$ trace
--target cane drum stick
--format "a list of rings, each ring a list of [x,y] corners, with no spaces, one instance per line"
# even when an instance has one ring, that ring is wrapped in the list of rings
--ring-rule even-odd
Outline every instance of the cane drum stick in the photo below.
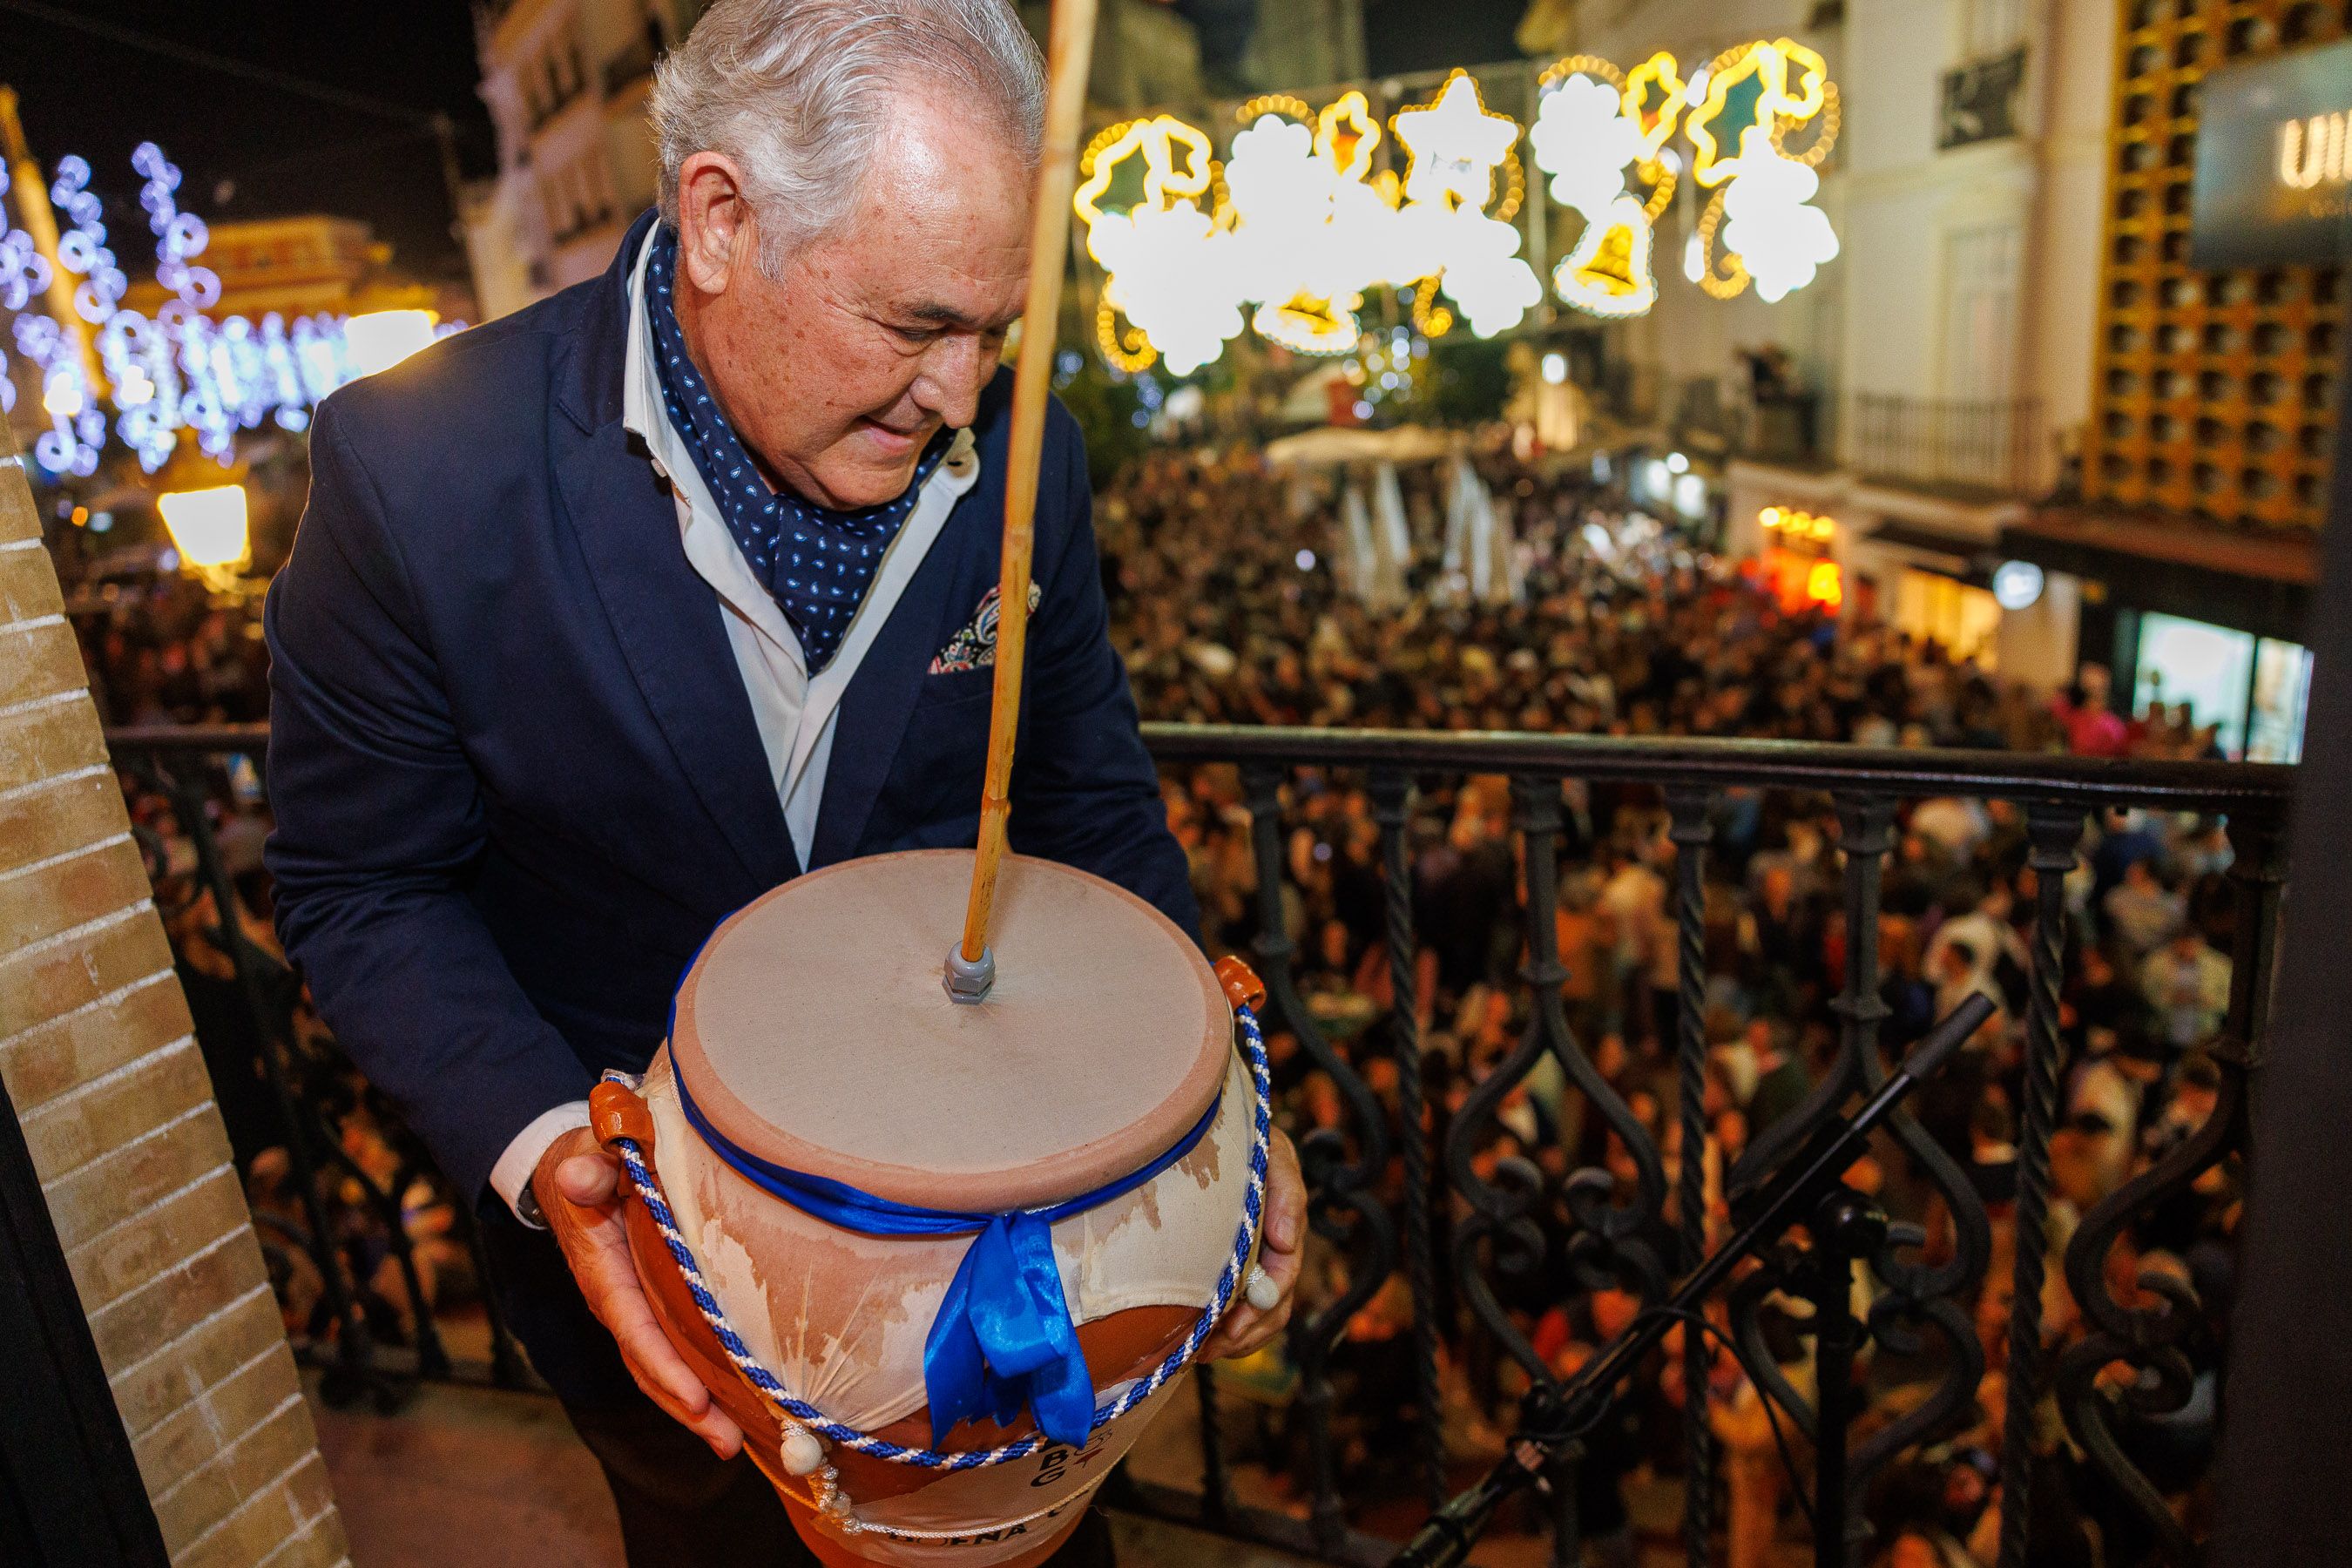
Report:
[[[1034,195],[1028,276],[1010,431],[991,723],[977,848],[961,941],[947,960],[947,988],[959,1002],[977,1002],[986,995],[995,972],[988,941],[999,874],[1007,842],[1010,784],[1025,658],[1034,515],[1073,193],[1097,0],[1055,0],[1050,28],[1047,100]]]

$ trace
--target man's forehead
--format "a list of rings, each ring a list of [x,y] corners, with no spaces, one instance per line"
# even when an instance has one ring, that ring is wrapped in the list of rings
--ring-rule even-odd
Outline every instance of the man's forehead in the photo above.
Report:
[[[966,127],[958,147],[945,147],[937,117],[919,114],[887,133],[868,168],[857,205],[830,247],[860,276],[871,304],[916,321],[978,329],[1001,328],[1019,314],[1025,279],[1029,196],[1027,169],[1000,137]]]

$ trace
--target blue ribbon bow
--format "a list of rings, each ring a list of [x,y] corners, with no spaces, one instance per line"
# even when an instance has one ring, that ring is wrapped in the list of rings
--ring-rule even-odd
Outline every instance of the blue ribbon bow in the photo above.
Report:
[[[1083,1446],[1092,1430],[1096,1394],[1060,1280],[1050,1234],[1053,1224],[1119,1197],[1160,1174],[1194,1148],[1216,1117],[1217,1100],[1175,1144],[1142,1168],[1111,1184],[1049,1208],[994,1214],[940,1210],[894,1203],[831,1179],[792,1171],[749,1153],[712,1126],[689,1094],[681,1073],[677,1079],[681,1109],[706,1143],[740,1174],[758,1187],[828,1224],[884,1237],[979,1233],[960,1263],[927,1338],[923,1364],[935,1447],[954,1426],[984,1414],[1007,1426],[1026,1407],[1045,1436],[1065,1446]]]

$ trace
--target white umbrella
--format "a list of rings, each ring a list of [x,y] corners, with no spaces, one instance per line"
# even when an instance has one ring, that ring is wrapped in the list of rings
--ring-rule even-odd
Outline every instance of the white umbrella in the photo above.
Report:
[[[1401,607],[1410,596],[1405,575],[1412,555],[1410,533],[1398,478],[1393,465],[1383,461],[1375,468],[1372,506],[1374,516],[1375,568],[1373,592],[1367,602],[1378,607]]]

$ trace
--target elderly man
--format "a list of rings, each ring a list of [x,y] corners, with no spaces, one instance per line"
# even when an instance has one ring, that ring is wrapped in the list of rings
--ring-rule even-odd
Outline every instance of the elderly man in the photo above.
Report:
[[[423,1134],[460,1193],[478,1198],[498,1289],[517,1331],[613,1483],[632,1564],[796,1561],[793,1536],[732,1425],[653,1324],[615,1209],[616,1170],[586,1133],[583,1098],[600,1069],[646,1065],[679,976],[717,921],[785,878],[857,855],[974,842],[988,717],[1011,383],[998,354],[1022,301],[1044,83],[1037,52],[1003,0],[719,0],[656,76],[660,207],[630,228],[606,276],[450,341],[328,400],[312,432],[313,488],[290,561],[271,591],[273,868],[286,945],[344,1047]],[[1072,421],[1057,409],[1045,437],[1013,846],[1111,878],[1194,930],[1198,917],[1106,625],[1084,458]],[[1303,1196],[1287,1144],[1277,1150],[1265,1268],[1287,1293],[1303,1230]],[[1288,1302],[1267,1313],[1239,1307],[1209,1348],[1237,1354],[1277,1332]]]

